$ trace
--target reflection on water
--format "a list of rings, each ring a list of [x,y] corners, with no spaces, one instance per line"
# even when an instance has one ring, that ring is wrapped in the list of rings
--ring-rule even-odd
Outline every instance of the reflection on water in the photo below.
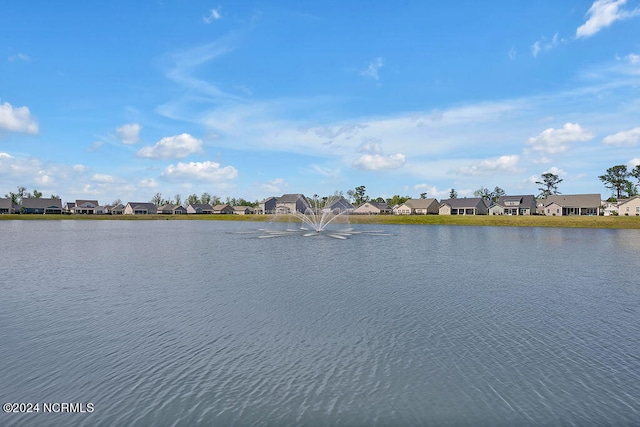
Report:
[[[640,418],[640,328],[638,322],[640,299],[636,270],[640,263],[638,231],[521,228],[353,225],[360,231],[378,231],[385,235],[355,234],[344,240],[308,238],[256,239],[257,223],[188,221],[84,221],[38,222],[2,221],[3,262],[0,266],[3,294],[0,300],[0,381],[4,402],[92,402],[96,408],[92,414],[0,414],[1,425],[172,425],[210,424],[302,425],[634,425]]]

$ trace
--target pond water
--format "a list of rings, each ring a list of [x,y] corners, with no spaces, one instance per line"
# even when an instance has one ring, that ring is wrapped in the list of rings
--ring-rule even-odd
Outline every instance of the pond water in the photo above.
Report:
[[[0,413],[0,425],[439,425],[443,426],[554,425],[637,425],[640,421],[640,231],[630,230],[354,225],[355,230],[377,233],[351,235],[345,240],[297,235],[258,239],[261,223],[217,221],[0,221],[1,250],[0,279],[0,398],[2,402],[91,404],[89,413],[17,413]]]

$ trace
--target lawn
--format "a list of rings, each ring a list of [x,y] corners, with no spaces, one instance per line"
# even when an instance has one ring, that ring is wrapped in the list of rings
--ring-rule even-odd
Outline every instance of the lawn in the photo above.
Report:
[[[355,224],[394,224],[427,225],[489,226],[561,227],[570,228],[603,228],[640,229],[640,217],[632,216],[549,216],[490,216],[486,215],[474,216],[416,215],[406,216],[384,215],[350,215],[349,222]],[[274,220],[298,222],[300,220],[292,216],[254,215],[122,215],[115,216],[105,215],[19,215],[0,215],[0,220],[209,220],[254,221],[261,222]]]

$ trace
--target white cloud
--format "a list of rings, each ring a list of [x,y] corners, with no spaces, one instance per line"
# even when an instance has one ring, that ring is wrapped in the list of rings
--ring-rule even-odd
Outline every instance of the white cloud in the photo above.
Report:
[[[483,160],[474,165],[461,168],[460,172],[469,175],[489,175],[497,173],[513,173],[520,172],[518,167],[519,157],[518,155],[507,155],[492,159]]]
[[[640,158],[634,158],[629,161],[629,165],[632,169],[633,168],[638,165],[640,165]]]
[[[379,154],[364,154],[354,161],[352,164],[355,168],[369,170],[377,170],[396,169],[401,167],[405,164],[406,156],[401,153],[397,153],[388,156],[384,156]]]
[[[186,133],[180,135],[168,137],[164,137],[153,146],[146,146],[139,150],[137,154],[140,157],[158,159],[179,159],[184,158],[191,154],[202,152],[202,141]]]
[[[159,186],[159,184],[152,178],[145,178],[147,179],[142,179],[139,183],[139,187],[148,188],[158,188]]]
[[[563,170],[559,168],[554,166],[543,172],[544,173],[551,173],[555,175],[561,176],[562,175],[566,175],[566,172]]]
[[[121,140],[123,144],[131,145],[139,142],[139,133],[141,129],[141,125],[135,123],[130,124],[126,124],[120,127],[116,128],[116,132],[118,136]]]
[[[94,174],[91,179],[93,181],[99,183],[113,183],[115,180],[113,176],[106,174]]]
[[[180,162],[176,165],[169,165],[161,175],[166,178],[185,179],[220,182],[236,179],[238,175],[237,170],[232,166],[228,166],[221,168],[219,163],[208,161],[203,162],[194,162],[184,163]]]
[[[626,131],[619,132],[615,134],[607,136],[603,139],[603,143],[607,145],[618,146],[636,146],[640,141],[640,127],[639,127]]]
[[[368,67],[360,72],[361,75],[365,77],[371,78],[375,80],[379,80],[379,70],[383,67],[384,63],[383,58],[378,57],[368,65]]]
[[[206,17],[203,17],[203,22],[207,24],[209,24],[213,22],[214,21],[221,19],[222,17],[218,9],[220,8],[216,9],[211,9]]]
[[[0,152],[0,159],[4,159],[2,158],[9,159],[13,157],[7,153]]]
[[[15,108],[7,102],[0,104],[0,130],[4,129],[9,131],[36,134],[38,133],[38,124],[31,116],[29,109],[26,107],[19,107]]]
[[[30,62],[31,59],[29,55],[21,53],[18,53],[18,54],[7,57],[10,62],[14,62],[17,60],[23,61],[26,62]]]
[[[88,167],[84,165],[80,164],[77,164],[72,167],[75,172],[82,173],[86,172],[88,169]]]
[[[426,192],[428,198],[448,199],[450,193],[450,189],[439,190],[436,186],[423,183],[421,184],[416,184],[413,188],[418,194],[421,193]]]
[[[567,123],[560,129],[549,128],[545,130],[538,136],[529,138],[527,144],[531,146],[533,150],[551,154],[556,154],[566,151],[571,143],[576,142],[582,142],[587,141],[593,138],[592,134],[581,128],[579,124]]]
[[[510,60],[514,60],[515,59],[517,55],[517,51],[515,47],[516,46],[512,46],[508,53],[508,56]]]
[[[288,186],[283,178],[277,178],[266,182],[259,184],[260,187],[263,192],[269,194],[275,194],[282,193],[284,189]]]
[[[562,43],[566,42],[567,40],[563,38],[559,38],[557,33],[548,41],[544,36],[538,41],[533,44],[531,50],[532,50],[532,54],[535,58],[541,52],[550,50],[558,46]]]
[[[626,4],[628,0],[596,0],[587,12],[588,20],[576,30],[576,38],[589,37],[593,35],[617,21],[640,15],[640,7],[630,11],[622,10],[622,6]]]

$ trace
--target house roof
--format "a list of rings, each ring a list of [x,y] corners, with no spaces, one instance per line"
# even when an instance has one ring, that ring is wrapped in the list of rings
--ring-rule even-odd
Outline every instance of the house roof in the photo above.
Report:
[[[305,201],[306,202],[307,201],[305,196],[301,194],[282,194],[284,195],[277,199],[278,203],[294,203],[298,200],[301,199]]]
[[[5,209],[11,208],[15,208],[16,206],[10,198],[0,198],[0,208],[7,208]]]
[[[157,209],[156,205],[152,203],[148,202],[129,202],[128,205],[135,209],[143,208],[148,210]]]
[[[234,211],[244,211],[248,210],[252,211],[254,208],[250,206],[233,206]]]
[[[89,204],[89,203],[94,205],[95,206],[99,206],[99,204],[97,200],[76,200],[76,205],[77,207],[81,207],[82,205]]]
[[[340,197],[334,200],[329,200],[329,203],[324,207],[331,209],[352,209],[355,207],[350,203],[343,197]]]
[[[29,198],[23,198],[21,203],[23,207],[30,209],[41,209],[54,207],[58,208],[62,210],[62,206],[61,199],[57,198],[37,198],[31,197]]]
[[[640,199],[640,195],[636,195],[629,198],[623,199],[619,199],[618,202],[618,206],[621,206],[627,203],[637,199]]]
[[[440,204],[440,206],[448,205],[452,208],[456,209],[467,208],[473,208],[477,207],[481,203],[486,204],[482,198],[461,198],[457,199],[451,199],[443,200]]]
[[[578,195],[552,195],[538,202],[543,206],[547,206],[553,203],[563,207],[575,207],[580,208],[584,207],[586,208],[599,207],[601,204],[601,194],[580,194]]]
[[[197,204],[193,204],[189,205],[194,209],[211,210],[214,208],[209,204],[199,203],[195,203]]]
[[[412,209],[427,209],[433,204],[434,200],[437,204],[439,202],[434,198],[426,198],[424,199],[410,199],[406,201],[405,200],[404,206],[405,205]]]
[[[221,210],[230,207],[230,205],[226,204],[220,204],[213,206],[214,211],[215,210]]]
[[[531,195],[511,195],[509,196],[500,196],[496,203],[497,204],[504,207],[506,204],[506,202],[512,202],[514,201],[519,203],[519,206],[530,206],[535,205],[535,196]]]

